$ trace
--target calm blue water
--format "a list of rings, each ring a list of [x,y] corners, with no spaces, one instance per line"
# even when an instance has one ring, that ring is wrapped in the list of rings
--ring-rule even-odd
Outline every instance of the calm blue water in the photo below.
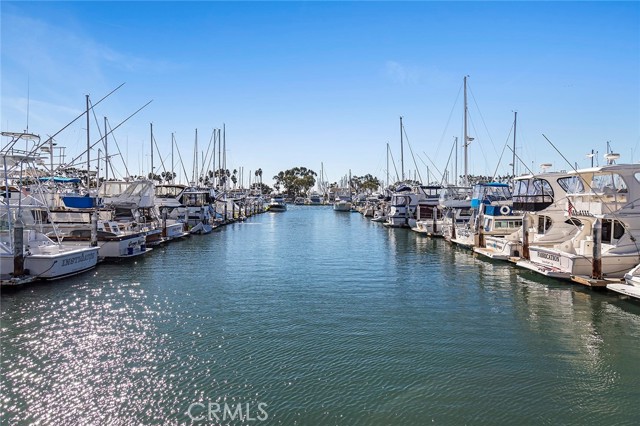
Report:
[[[544,424],[636,424],[640,416],[640,304],[537,276],[507,264],[486,262],[441,240],[433,240],[405,230],[389,230],[356,214],[334,212],[328,207],[291,207],[286,213],[260,215],[207,236],[197,236],[159,249],[134,263],[105,264],[88,274],[62,281],[1,293],[1,361],[0,404],[3,424],[272,424],[295,425]]]

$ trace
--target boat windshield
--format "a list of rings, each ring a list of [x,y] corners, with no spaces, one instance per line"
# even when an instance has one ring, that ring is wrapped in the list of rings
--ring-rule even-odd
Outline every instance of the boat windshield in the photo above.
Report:
[[[546,179],[534,178],[532,179],[527,179],[517,180],[515,183],[513,198],[514,203],[517,202],[553,202],[553,198],[554,194],[550,184]]]
[[[584,192],[584,186],[582,180],[577,176],[572,176],[568,177],[558,178],[558,183],[562,189],[564,189],[568,193],[580,193]]]
[[[595,174],[592,179],[590,184],[591,188],[590,192],[601,193],[612,193],[625,193],[628,191],[627,186],[622,176],[616,173],[604,173],[602,174]]]
[[[184,189],[184,187],[178,186],[155,186],[155,196],[161,198],[177,198]]]
[[[511,194],[507,185],[475,185],[473,193],[473,199],[478,200],[482,200],[486,202],[503,201],[507,201],[512,199]]]

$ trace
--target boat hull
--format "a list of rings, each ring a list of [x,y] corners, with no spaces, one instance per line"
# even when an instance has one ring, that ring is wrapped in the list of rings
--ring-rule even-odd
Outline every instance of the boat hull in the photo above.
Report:
[[[82,273],[95,267],[98,260],[98,247],[90,247],[58,246],[54,246],[42,247],[38,248],[38,253],[34,253],[35,248],[29,253],[24,255],[24,268],[33,279],[54,280]],[[13,256],[3,256],[2,261],[3,276],[7,274],[13,273]],[[3,281],[3,285],[12,285],[12,280]],[[22,281],[14,281],[15,285],[25,283]]]
[[[635,298],[640,300],[640,287],[634,286],[627,284],[608,284],[607,289],[611,290],[623,295]]]
[[[517,265],[540,273],[547,276],[559,278],[569,279],[573,276],[591,276],[593,271],[592,260],[592,256],[584,256],[572,254],[549,248],[531,246],[529,249],[530,259],[517,261]],[[637,255],[609,255],[603,254],[602,257],[601,267],[603,278],[623,278],[625,273],[637,265],[639,260]]]

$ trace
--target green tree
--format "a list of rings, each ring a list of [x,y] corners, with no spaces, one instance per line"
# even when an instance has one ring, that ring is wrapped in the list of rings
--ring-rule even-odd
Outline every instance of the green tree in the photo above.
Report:
[[[304,196],[310,188],[314,186],[316,182],[315,176],[318,176],[314,171],[305,167],[296,167],[283,171],[281,171],[276,175],[273,178],[275,182],[274,185],[278,191],[282,187],[287,193],[289,197]]]
[[[352,178],[352,185],[356,191],[365,191],[372,192],[376,190],[381,186],[382,186],[382,182],[377,178],[370,174],[367,174],[361,177],[356,177]],[[353,182],[356,182],[356,185],[353,185]]]

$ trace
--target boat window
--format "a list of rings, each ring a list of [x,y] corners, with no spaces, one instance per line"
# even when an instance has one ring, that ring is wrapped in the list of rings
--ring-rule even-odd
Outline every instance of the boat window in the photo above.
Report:
[[[602,223],[602,232],[601,236],[603,244],[604,243],[611,243],[612,229],[612,221],[610,220],[603,220]]]
[[[591,188],[593,192],[600,193],[608,194],[612,195],[616,193],[627,193],[627,186],[623,178],[619,174],[615,173],[606,173],[604,174],[598,174],[593,176],[591,183]]]
[[[546,233],[547,230],[551,228],[552,222],[551,218],[548,216],[539,216],[538,219],[537,234],[542,234]]]
[[[584,187],[581,179],[577,176],[573,176],[569,177],[563,177],[558,179],[557,181],[561,188],[562,188],[568,193],[580,193],[584,192]]]
[[[619,221],[615,221],[614,224],[614,230],[613,237],[615,240],[619,240],[623,236],[625,232],[625,228],[624,227]]]
[[[570,224],[578,227],[582,226],[582,222],[579,219],[575,218],[572,217],[572,218],[567,219],[564,223]]]

